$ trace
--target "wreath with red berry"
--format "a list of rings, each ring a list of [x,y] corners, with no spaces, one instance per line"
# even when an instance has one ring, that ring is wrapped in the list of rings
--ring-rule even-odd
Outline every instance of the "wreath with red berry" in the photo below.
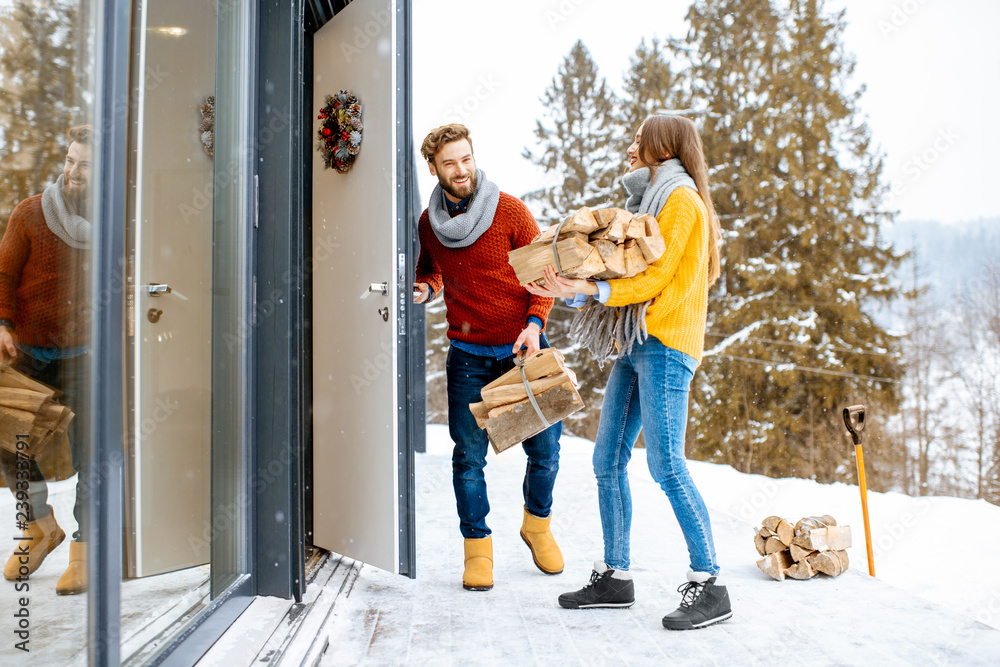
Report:
[[[362,106],[357,97],[345,90],[341,90],[335,95],[327,95],[325,105],[319,112],[318,118],[321,122],[319,127],[317,148],[323,156],[325,169],[333,168],[340,173],[347,173],[352,167],[361,147],[363,126],[362,117]]]

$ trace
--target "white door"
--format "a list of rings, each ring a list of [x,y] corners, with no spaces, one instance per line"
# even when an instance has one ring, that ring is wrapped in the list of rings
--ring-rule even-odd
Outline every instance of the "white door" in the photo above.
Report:
[[[125,550],[128,576],[149,576],[209,562],[210,516],[212,261],[212,160],[203,149],[198,129],[202,101],[215,93],[216,3],[199,0],[146,0],[138,4],[135,59],[132,109],[134,197],[130,211],[131,243],[129,275],[130,399]]]
[[[407,371],[397,352],[401,336],[406,336],[405,315],[409,295],[406,256],[397,233],[401,183],[397,177],[399,124],[409,121],[401,116],[404,67],[400,67],[398,32],[405,23],[396,2],[389,0],[354,0],[314,35],[314,142],[321,125],[317,116],[327,97],[343,89],[355,95],[363,106],[363,142],[354,166],[346,175],[324,167],[322,156],[313,148],[313,427],[314,544],[393,572],[413,573],[402,535],[413,536],[408,475],[402,471],[408,455],[400,416],[405,414],[405,391],[398,390]],[[375,287],[385,283],[385,293]]]

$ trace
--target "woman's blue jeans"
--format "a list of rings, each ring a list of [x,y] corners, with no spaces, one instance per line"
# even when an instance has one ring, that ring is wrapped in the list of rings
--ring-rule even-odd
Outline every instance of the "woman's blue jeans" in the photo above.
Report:
[[[633,447],[641,428],[644,432],[648,466],[653,478],[667,495],[687,543],[691,570],[715,574],[719,572],[707,508],[688,471],[684,451],[689,389],[697,363],[691,356],[665,346],[653,336],[644,343],[634,346],[631,354],[621,356],[613,367],[605,394],[593,459],[598,485],[599,503],[605,549],[604,561],[609,568],[628,570],[630,563],[630,533],[632,506],[627,470]]]
[[[481,391],[484,386],[514,367],[513,356],[502,359],[474,355],[451,346],[446,361],[450,435],[455,444],[453,455],[453,479],[461,532],[464,538],[480,539],[492,534],[485,521],[490,509],[484,472],[488,443],[486,431],[479,428],[468,404],[481,401]],[[553,487],[558,469],[561,428],[561,422],[524,441],[523,446],[527,459],[523,488],[524,506],[531,514],[541,518],[549,517],[551,511]]]

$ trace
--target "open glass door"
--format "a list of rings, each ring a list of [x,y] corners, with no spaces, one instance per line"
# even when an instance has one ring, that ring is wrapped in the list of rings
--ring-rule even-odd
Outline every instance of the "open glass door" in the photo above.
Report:
[[[410,280],[404,171],[409,155],[408,138],[406,8],[391,0],[354,0],[314,35],[313,90],[314,137],[321,133],[321,121],[317,116],[329,97],[343,90],[357,97],[363,109],[363,138],[360,154],[347,174],[325,167],[321,152],[313,150],[312,262],[313,290],[313,544],[389,571],[413,575],[412,455],[406,430],[407,398],[405,344]]]

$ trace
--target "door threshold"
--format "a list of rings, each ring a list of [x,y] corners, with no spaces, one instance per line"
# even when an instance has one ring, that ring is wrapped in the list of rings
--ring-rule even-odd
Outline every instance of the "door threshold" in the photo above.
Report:
[[[311,667],[317,664],[329,644],[329,629],[327,625],[337,599],[342,595],[349,595],[363,564],[350,558],[329,552],[314,553],[307,563],[306,590],[301,602],[276,598],[258,597],[201,659],[197,664],[204,666],[221,664],[254,666],[267,665],[278,667]],[[262,643],[254,638],[265,638]]]

